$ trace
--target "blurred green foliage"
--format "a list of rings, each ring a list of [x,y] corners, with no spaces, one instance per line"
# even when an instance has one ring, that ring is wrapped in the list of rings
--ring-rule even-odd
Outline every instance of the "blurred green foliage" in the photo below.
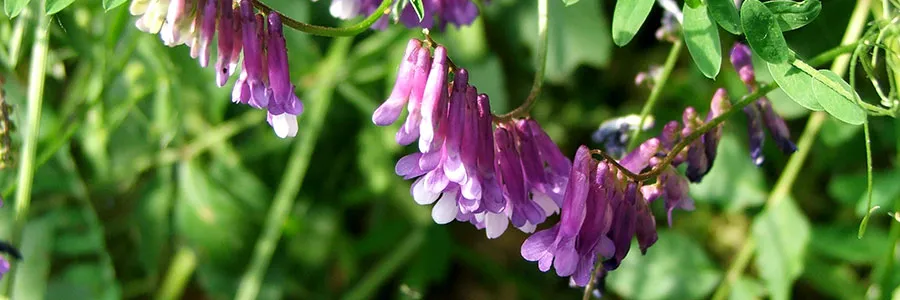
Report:
[[[230,86],[216,88],[212,69],[200,69],[185,47],[166,48],[155,36],[136,31],[126,5],[108,1],[78,1],[50,17],[50,46],[31,210],[20,245],[26,259],[18,261],[13,299],[232,299],[261,235],[273,197],[287,197],[293,204],[262,282],[259,299],[445,299],[571,299],[582,293],[551,272],[543,273],[520,257],[519,248],[526,235],[513,229],[494,241],[468,224],[434,225],[427,208],[416,205],[409,196],[409,183],[393,174],[394,161],[411,150],[395,145],[393,135],[399,125],[379,129],[370,123],[371,112],[389,92],[406,40],[421,34],[398,25],[384,31],[370,31],[349,41],[315,37],[292,31],[286,33],[292,75],[308,110],[303,114],[297,139],[279,140],[265,122],[265,112],[230,103]],[[707,299],[723,278],[735,276],[730,299],[838,299],[889,298],[900,283],[900,272],[884,266],[898,263],[897,245],[900,225],[884,213],[900,210],[898,137],[900,122],[884,118],[871,118],[875,175],[873,204],[880,206],[862,240],[856,238],[856,227],[866,211],[865,153],[861,128],[827,120],[789,199],[773,210],[761,210],[787,159],[769,141],[766,163],[758,169],[749,160],[744,116],[735,116],[727,124],[716,164],[702,183],[690,187],[698,206],[694,212],[676,212],[671,229],[660,218],[660,241],[643,257],[636,249],[605,282],[604,297],[646,299]],[[547,84],[532,114],[568,155],[581,143],[596,147],[588,137],[604,119],[639,111],[650,90],[634,85],[633,76],[663,62],[669,45],[653,38],[662,13],[654,8],[639,31],[630,24],[621,39],[632,40],[626,47],[615,47],[611,35],[614,1],[551,1]],[[526,98],[535,69],[536,22],[534,1],[492,0],[474,25],[435,34],[434,39],[446,45],[456,65],[470,69],[473,84],[492,98],[495,112],[505,112]],[[22,12],[16,19],[0,18],[0,76],[17,124],[24,124],[30,50],[40,1],[5,0],[6,13]],[[723,64],[716,81],[708,80],[683,52],[653,114],[658,123],[680,118],[682,108],[691,105],[705,111],[714,88],[725,87],[734,100],[746,91],[729,63]],[[810,26],[784,33],[791,49],[806,58],[838,45],[854,1],[829,0]],[[340,25],[327,14],[329,2],[274,0],[264,2],[294,18],[316,24]],[[786,117],[795,136],[802,132],[808,112],[778,91],[769,94],[777,110]],[[758,245],[750,269],[742,274],[725,274],[737,252],[750,238]],[[0,222],[10,224],[16,168],[0,170],[0,191],[6,200]],[[736,36],[721,33],[723,49],[729,49]],[[761,59],[757,65],[760,81],[770,81]],[[14,146],[22,143],[21,129],[13,136]],[[10,226],[0,226],[2,236],[11,237]],[[860,90],[861,97],[874,97],[874,91]],[[657,216],[665,216],[662,206],[653,205]]]

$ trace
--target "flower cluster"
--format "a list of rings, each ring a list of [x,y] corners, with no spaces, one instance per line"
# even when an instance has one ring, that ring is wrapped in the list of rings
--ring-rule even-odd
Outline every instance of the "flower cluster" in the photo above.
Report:
[[[756,165],[762,165],[764,158],[762,151],[765,135],[763,128],[764,125],[773,137],[778,147],[786,154],[790,154],[797,150],[796,146],[790,139],[790,133],[785,122],[774,110],[770,101],[765,97],[761,97],[750,105],[745,106],[743,110],[748,119],[749,143],[751,149],[750,154],[753,161]],[[750,49],[745,45],[740,43],[736,43],[731,50],[730,57],[732,64],[749,91],[752,92],[759,88],[755,78],[754,68],[752,64],[752,55]]]
[[[290,79],[282,22],[278,13],[270,13],[267,17],[255,13],[251,0],[242,0],[236,8],[233,0],[134,0],[130,7],[131,14],[141,16],[136,23],[137,28],[148,33],[158,33],[166,46],[188,44],[191,49],[191,56],[198,59],[202,68],[209,65],[210,49],[214,35],[218,34],[216,70],[218,87],[224,86],[243,58],[241,70],[232,92],[232,101],[267,110],[269,123],[280,138],[296,136],[297,130],[297,116],[303,112],[303,104],[295,94]]]
[[[405,105],[409,113],[396,135],[396,141],[402,145],[409,145],[418,140],[418,152],[402,157],[396,165],[396,173],[406,179],[416,179],[412,185],[411,192],[416,203],[425,205],[437,202],[432,210],[432,216],[436,223],[444,224],[456,220],[473,223],[478,229],[485,229],[488,238],[496,238],[505,231],[509,223],[526,232],[531,232],[550,215],[558,211],[567,181],[571,163],[560,151],[535,120],[529,119],[495,121],[491,112],[489,98],[468,83],[468,72],[464,69],[450,69],[446,49],[438,44],[431,53],[430,46],[414,39],[409,41],[392,91],[388,99],[372,114],[375,125],[384,126],[395,123]]]
[[[664,127],[661,135],[647,140],[620,160],[617,165],[607,161],[594,160],[589,149],[582,145],[576,154],[565,191],[560,222],[548,229],[536,232],[523,243],[521,253],[526,260],[538,262],[540,271],[548,271],[552,265],[559,276],[570,276],[573,285],[582,286],[587,284],[599,254],[603,259],[603,272],[616,269],[629,252],[632,239],[636,237],[642,254],[657,241],[655,218],[648,207],[653,201],[663,196],[670,226],[672,212],[675,208],[693,210],[693,201],[688,194],[688,178],[698,182],[711,167],[721,134],[721,124],[705,133],[676,155],[670,166],[659,165],[664,157],[671,152],[677,143],[691,134],[700,126],[724,112],[730,105],[724,90],[720,89],[713,98],[710,111],[705,120],[701,120],[693,108],[686,108],[683,117],[683,128],[677,121],[671,121]],[[652,167],[664,167],[655,184],[643,186],[631,180],[624,171],[637,173]],[[687,178],[675,171],[675,166],[687,163]]]
[[[399,20],[408,27],[433,28],[436,20],[438,28],[443,30],[449,22],[459,27],[459,26],[471,24],[478,15],[478,9],[471,0],[422,0],[423,10],[423,17],[421,22],[412,5],[405,5],[399,15]],[[375,12],[382,0],[332,0],[330,7],[330,12],[335,18],[348,19],[361,15],[368,15],[381,12]],[[383,30],[388,25],[388,17],[384,16],[372,26]]]

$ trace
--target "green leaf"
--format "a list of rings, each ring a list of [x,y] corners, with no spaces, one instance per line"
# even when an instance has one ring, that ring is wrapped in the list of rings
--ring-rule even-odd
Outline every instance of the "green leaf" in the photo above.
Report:
[[[791,0],[775,0],[766,2],[765,5],[775,16],[779,26],[782,31],[788,31],[798,29],[812,22],[819,14],[821,10],[821,4],[819,0],[805,0],[798,2]]]
[[[581,0],[562,0],[566,7],[576,4]]]
[[[422,0],[409,0],[409,3],[413,5],[412,6],[420,22],[423,20],[424,16],[424,9]]]
[[[819,255],[854,264],[869,264],[874,263],[884,258],[889,245],[889,238],[888,234],[884,229],[877,227],[870,228],[866,235],[860,239],[857,238],[857,228],[849,224],[823,224],[812,229],[812,238],[810,239],[809,250]]]
[[[126,2],[126,0],[103,0],[103,6],[105,10],[105,11],[109,11],[118,7]]]
[[[550,0],[548,10],[548,47],[545,76],[548,81],[559,83],[567,81],[571,79],[570,75],[582,64],[596,67],[602,67],[608,64],[613,46],[608,35],[607,19],[597,1],[589,1],[579,2],[578,9],[567,9],[562,2]],[[520,29],[520,36],[530,47],[532,51],[536,51],[538,43],[536,32],[537,30],[534,6],[523,7]],[[492,104],[492,108],[497,111],[505,111],[500,107],[494,108]],[[474,70],[471,74],[476,77]],[[495,102],[491,94],[492,103]]]
[[[825,109],[822,106],[811,92],[811,87],[814,81],[812,77],[808,74],[788,63],[781,63],[777,64],[767,63],[768,67],[773,79],[778,83],[780,88],[794,101],[805,108],[816,111],[821,111]]]
[[[729,300],[752,300],[759,299],[765,295],[765,288],[759,282],[759,280],[751,277],[742,276],[733,283],[730,295]]]
[[[20,14],[22,10],[26,7],[31,0],[4,0],[4,8],[5,12],[10,19],[14,18]]]
[[[773,299],[778,300],[789,299],[792,284],[795,279],[802,274],[805,254],[810,235],[810,226],[808,221],[791,199],[787,199],[759,215],[754,221],[752,227],[752,233],[757,245],[757,249],[755,263],[761,277],[764,281]]]
[[[23,260],[10,262],[17,265],[17,269],[14,274],[13,287],[13,293],[9,299],[44,299],[45,297],[47,283],[51,268],[51,253],[55,241],[54,237],[57,224],[53,214],[31,221],[26,224],[22,234],[22,241],[19,249],[23,255]]]
[[[731,33],[739,36],[742,32],[740,16],[733,0],[707,0],[707,3],[710,15],[722,28]]]
[[[75,1],[73,0],[47,0],[46,5],[46,12],[48,15],[52,15],[64,9],[70,5]]]
[[[829,70],[820,70],[821,77],[813,75],[814,79],[817,79],[812,86],[812,93],[827,112],[836,118],[848,124],[859,125],[864,123],[866,119],[866,113],[855,102],[855,98],[849,98],[845,96],[848,93],[855,95],[849,84],[840,78],[842,77]],[[831,87],[837,84],[843,91],[838,91]],[[827,82],[829,79],[832,83]]]
[[[834,262],[811,255],[807,259],[806,264],[806,268],[803,274],[803,281],[808,283],[815,287],[817,292],[823,293],[828,299],[859,299],[861,295],[865,295],[867,290],[868,284],[861,281],[854,266],[841,262]],[[854,241],[848,241],[847,243],[856,243],[855,238]]]
[[[782,63],[787,61],[793,56],[787,45],[782,33],[777,24],[776,18],[768,8],[757,0],[748,0],[743,2],[740,13],[741,23],[748,42],[753,51],[767,62],[774,63]]]
[[[866,193],[867,185],[867,178],[866,171],[854,174],[848,174],[838,175],[833,178],[828,185],[828,194],[841,203],[855,208],[855,216],[865,216],[868,212],[868,197]],[[900,179],[900,170],[897,169],[888,171],[877,171],[873,172],[872,206],[888,207],[892,207],[892,201],[900,196],[900,185],[896,184]]]
[[[612,24],[612,35],[614,43],[620,47],[628,44],[645,21],[655,1],[653,0],[618,0],[615,7]]]
[[[699,299],[708,297],[723,275],[713,264],[701,245],[691,238],[678,233],[664,230],[659,232],[659,238],[656,244],[648,250],[647,255],[641,255],[637,249],[633,249],[615,272],[610,272],[607,281],[609,287],[620,296],[627,299],[641,299],[645,300],[664,299]]]
[[[686,2],[683,8],[684,18],[684,23],[683,28],[685,41],[694,63],[707,78],[715,79],[720,69],[722,59],[721,46],[717,27],[712,23],[706,5],[702,3],[693,7]]]

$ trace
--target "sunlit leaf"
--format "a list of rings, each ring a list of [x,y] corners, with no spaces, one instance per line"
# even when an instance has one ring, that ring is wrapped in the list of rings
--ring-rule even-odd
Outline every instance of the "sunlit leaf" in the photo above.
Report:
[[[125,0],[103,0],[103,6],[106,11],[108,11],[114,9],[123,4],[127,1]]]
[[[565,5],[568,6],[578,3],[581,0],[562,0]]]
[[[827,112],[836,118],[848,124],[859,125],[864,123],[866,119],[866,113],[855,102],[855,100],[847,97],[824,82],[826,80],[813,77],[818,80],[813,82],[812,87],[812,93]],[[855,93],[848,84],[840,76],[829,70],[821,70],[818,72],[828,80],[842,88],[844,93],[849,93],[855,95]]]
[[[738,35],[742,33],[740,16],[733,0],[709,0],[706,2],[711,17],[725,30],[733,34]]]
[[[774,14],[782,31],[788,31],[800,28],[812,22],[819,14],[821,10],[821,3],[817,0],[804,0],[799,2],[791,0],[775,0],[765,2],[765,6]]]
[[[6,14],[10,19],[14,18],[19,15],[22,11],[28,4],[32,0],[4,0],[4,9]]]
[[[766,61],[772,63],[780,63],[788,61],[793,56],[778,26],[776,18],[767,7],[757,0],[747,0],[743,2],[740,12],[741,23],[749,45],[755,53]]]
[[[777,64],[767,63],[768,68],[774,80],[778,83],[780,88],[794,101],[805,108],[816,111],[825,110],[822,106],[811,92],[811,87],[813,83],[814,79],[808,74],[788,63],[781,63]]]
[[[55,14],[60,11],[64,9],[70,5],[75,1],[73,0],[47,0],[46,3],[46,13],[49,15]]]
[[[653,0],[618,0],[615,7],[612,24],[612,35],[614,43],[619,46],[623,46],[629,43],[645,21],[655,1]]]
[[[683,9],[684,17],[683,29],[685,42],[695,64],[706,77],[715,79],[720,69],[722,59],[721,46],[718,33],[718,29],[711,20],[705,4],[701,3],[695,6],[690,6],[686,2]]]

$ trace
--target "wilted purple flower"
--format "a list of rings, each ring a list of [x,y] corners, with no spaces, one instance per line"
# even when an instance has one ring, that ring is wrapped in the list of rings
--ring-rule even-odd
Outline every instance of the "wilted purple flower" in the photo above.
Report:
[[[765,136],[762,127],[766,127],[775,140],[777,145],[784,153],[789,154],[796,151],[796,146],[790,139],[790,134],[785,122],[773,109],[770,101],[766,97],[761,97],[752,104],[745,107],[744,111],[748,118],[749,122],[751,157],[756,165],[761,165],[764,159],[762,152],[762,147]],[[755,76],[752,61],[752,56],[750,48],[745,45],[737,42],[732,49],[730,58],[733,65],[750,92],[752,92],[759,88],[755,80]]]
[[[706,132],[702,137],[705,148],[705,153],[709,166],[708,170],[712,168],[717,152],[718,143],[721,137],[724,124],[720,122],[720,124]],[[715,93],[711,102],[710,110],[706,118],[706,122],[710,122],[715,118],[727,111],[731,106],[727,93],[724,89],[720,88]]]
[[[233,59],[232,56],[236,53],[232,50],[235,45],[234,40],[236,26],[232,0],[217,0],[219,4],[218,22],[217,25],[219,35],[217,42],[218,49],[217,52],[217,61],[215,65],[217,76],[217,85],[220,87],[224,86],[233,71],[231,64]]]
[[[603,144],[605,151],[615,157],[621,157],[625,153],[627,145],[633,131],[640,126],[641,116],[633,114],[627,116],[610,119],[602,123],[597,130],[592,133],[592,140],[597,143]],[[642,130],[650,130],[654,125],[654,118],[648,115],[643,124]]]
[[[692,198],[688,195],[689,189],[689,182],[685,177],[676,172],[675,167],[667,167],[660,174],[655,184],[642,187],[641,191],[647,202],[651,202],[661,196],[665,199],[665,205],[667,213],[668,223],[670,227],[672,223],[672,212],[675,208],[679,208],[683,210],[693,210],[694,206]]]

